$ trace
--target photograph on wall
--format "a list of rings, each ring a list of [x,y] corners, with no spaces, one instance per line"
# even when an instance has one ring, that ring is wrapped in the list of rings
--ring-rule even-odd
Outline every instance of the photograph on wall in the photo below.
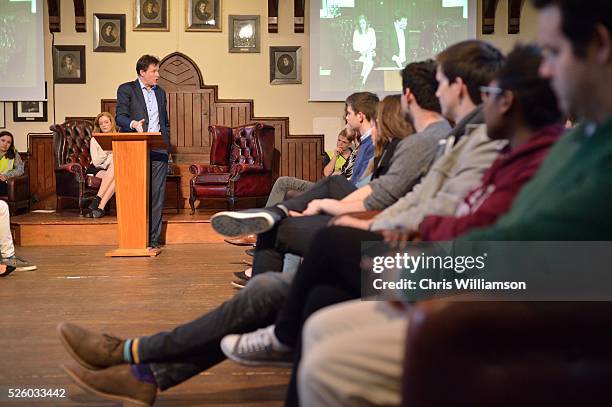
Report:
[[[85,50],[85,46],[69,45],[55,45],[53,48],[53,62],[54,82],[59,84],[63,83],[68,84],[73,83],[82,84],[86,83],[86,71]]]
[[[134,30],[151,31],[169,31],[168,18],[168,0],[134,0],[134,15],[135,19],[134,24]]]
[[[302,68],[301,47],[297,46],[280,46],[278,47],[270,47],[270,83],[274,85],[281,84],[298,84],[302,83],[301,72]]]
[[[260,53],[260,15],[229,15],[229,52],[236,53]]]
[[[94,47],[93,52],[126,52],[125,39],[126,34],[125,21],[125,14],[94,14]]]
[[[47,122],[47,101],[21,101],[19,102],[13,102],[13,121],[16,122],[36,121]]]
[[[187,19],[186,26],[186,31],[221,31],[221,0],[186,0],[186,15]]]

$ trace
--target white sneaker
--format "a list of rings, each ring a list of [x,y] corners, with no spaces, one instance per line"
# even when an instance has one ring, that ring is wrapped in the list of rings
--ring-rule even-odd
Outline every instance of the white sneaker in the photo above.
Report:
[[[274,325],[250,333],[239,335],[226,335],[221,341],[221,349],[226,356],[233,361],[240,364],[250,366],[269,366],[292,367],[293,355],[292,349],[280,343],[274,335]]]

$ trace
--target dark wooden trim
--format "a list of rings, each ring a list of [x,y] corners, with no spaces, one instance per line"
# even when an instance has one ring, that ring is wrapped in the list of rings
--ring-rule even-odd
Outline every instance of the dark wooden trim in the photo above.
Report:
[[[60,4],[60,0],[47,0],[48,11],[49,17],[49,31],[52,33],[61,32],[61,21]]]
[[[509,0],[508,9],[508,34],[518,34],[520,31],[520,25],[521,13],[525,0]]]
[[[86,32],[86,20],[85,13],[86,9],[84,0],[74,0],[75,20],[75,28],[76,32]]]
[[[499,0],[482,0],[482,34],[493,34],[495,30],[495,15],[497,7]]]
[[[55,196],[56,192],[54,170],[55,166],[53,148],[53,133],[30,133],[27,135],[28,145],[28,169],[29,175],[31,200],[32,204],[31,209],[51,209],[55,207],[56,200]]]
[[[305,0],[294,0],[294,33],[304,33],[305,15]]]
[[[279,5],[279,0],[268,0],[268,33],[278,33],[278,27]]]

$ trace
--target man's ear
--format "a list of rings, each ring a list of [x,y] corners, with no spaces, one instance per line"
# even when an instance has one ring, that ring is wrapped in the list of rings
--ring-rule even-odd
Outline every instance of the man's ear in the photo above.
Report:
[[[405,90],[404,88],[404,93],[402,97],[405,98],[406,101],[409,105],[414,97],[414,96],[410,89],[411,88],[406,88]]]
[[[515,96],[513,92],[509,91],[504,91],[502,95],[499,96],[499,101],[498,106],[499,104],[500,113],[505,114],[509,112],[511,110],[513,105],[515,101]]]
[[[606,65],[611,62],[612,52],[612,44],[611,33],[606,27],[601,24],[597,24],[595,31],[594,37],[596,46],[596,58],[598,62],[602,65]]]
[[[460,90],[460,96],[459,94],[460,99],[467,97],[469,98],[469,93],[467,87],[467,86],[461,77],[457,77],[454,79],[454,83],[456,83]]]

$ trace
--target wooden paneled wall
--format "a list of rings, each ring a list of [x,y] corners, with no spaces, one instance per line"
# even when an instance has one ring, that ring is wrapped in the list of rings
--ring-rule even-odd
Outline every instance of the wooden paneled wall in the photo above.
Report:
[[[191,176],[188,169],[192,163],[208,163],[211,143],[208,126],[214,124],[234,127],[254,122],[259,122],[275,127],[275,147],[274,176],[291,176],[311,181],[320,179],[322,172],[322,157],[324,146],[324,135],[289,135],[289,117],[253,117],[254,107],[253,100],[245,99],[218,99],[218,87],[214,85],[204,85],[201,72],[190,58],[180,53],[174,53],[164,58],[160,64],[160,84],[167,93],[168,111],[171,129],[171,151],[175,164],[175,173],[181,175],[181,193],[184,207],[188,207],[189,183]],[[33,135],[29,148],[31,153],[36,149],[37,158],[31,171],[32,192],[42,201],[36,208],[55,208],[55,189],[53,167],[52,135]],[[116,99],[101,99],[101,110],[115,114]],[[93,120],[93,117],[78,117],[78,119]],[[66,117],[66,119],[76,119],[76,117]],[[44,158],[39,154],[45,154]]]
[[[54,168],[53,139],[52,133],[30,133],[28,136],[28,155],[29,161],[28,165],[30,180],[30,191],[33,203],[30,209],[55,209],[56,203]]]

